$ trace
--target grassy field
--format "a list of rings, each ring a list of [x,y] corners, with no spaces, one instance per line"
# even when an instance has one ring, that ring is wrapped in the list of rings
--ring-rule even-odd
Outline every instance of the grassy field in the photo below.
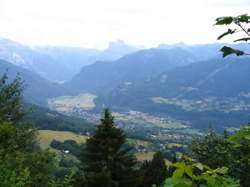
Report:
[[[145,153],[137,153],[136,155],[137,159],[141,161],[148,160],[152,160],[153,158],[153,156],[155,152],[149,152]],[[171,163],[171,162],[165,159],[165,161],[166,165],[170,165]]]
[[[94,100],[97,96],[93,94],[88,93],[84,93],[77,96],[63,96],[52,99],[49,100],[48,103],[50,107],[58,111],[65,112],[70,112],[71,110],[80,109],[89,110],[94,108],[95,106]]]
[[[77,142],[78,143],[83,143],[87,141],[88,136],[79,135],[68,131],[61,131],[43,130],[39,130],[38,133],[38,137],[40,145],[43,149],[49,149],[56,152],[58,151],[50,147],[50,143],[54,140],[60,141],[62,142],[66,140],[73,140]],[[151,160],[153,157],[154,152],[150,152],[146,153],[140,153],[136,154],[137,159],[140,160],[147,160],[145,159]],[[128,142],[137,146],[141,145],[146,146],[150,145],[152,143],[145,141],[130,139],[128,139]]]
[[[89,136],[84,136],[80,135],[67,131],[61,131],[43,130],[39,130],[38,133],[38,138],[40,145],[43,149],[45,149],[49,148],[53,150],[50,146],[50,144],[52,141],[53,140],[61,141],[62,142],[66,140],[73,140],[79,143],[84,143],[88,137]]]
[[[171,118],[167,118],[159,117],[136,111],[130,111],[126,113],[120,113],[116,112],[112,113],[116,120],[119,121],[125,121],[129,122],[130,121],[138,125],[147,126],[156,126],[169,129],[174,129],[185,128],[187,127],[177,120]]]
[[[150,145],[151,144],[153,144],[151,142],[139,140],[132,139],[128,139],[127,142],[134,145],[135,146],[141,146],[139,145],[146,147]]]
[[[148,152],[146,153],[137,153],[136,155],[137,159],[141,161],[146,160],[152,160],[154,153],[155,152]]]

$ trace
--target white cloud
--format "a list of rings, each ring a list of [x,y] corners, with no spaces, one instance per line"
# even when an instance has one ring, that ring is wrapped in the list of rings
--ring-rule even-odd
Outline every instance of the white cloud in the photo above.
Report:
[[[174,43],[182,41],[188,43],[210,43],[216,41],[216,36],[225,29],[212,26],[216,17],[227,15],[236,15],[249,12],[250,8],[249,0],[183,0],[104,0],[0,0],[0,25],[1,23],[0,37],[4,37],[19,41],[27,44],[36,45],[63,45],[93,47],[105,47],[110,40],[122,39],[131,44],[151,47],[163,43]]]

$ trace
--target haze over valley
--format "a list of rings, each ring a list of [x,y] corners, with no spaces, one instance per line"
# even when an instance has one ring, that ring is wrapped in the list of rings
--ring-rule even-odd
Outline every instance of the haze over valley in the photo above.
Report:
[[[0,0],[0,183],[0,187],[182,187],[250,187],[250,173],[250,29],[249,0],[177,0],[173,1],[159,0],[52,0]]]
[[[86,119],[96,124],[104,107],[108,107],[118,115],[117,119],[124,129],[138,125],[148,128],[150,124],[163,129],[176,126],[200,130],[206,129],[211,123],[218,131],[226,127],[238,126],[249,121],[250,102],[249,97],[250,91],[248,74],[249,68],[248,57],[237,58],[232,56],[222,59],[220,49],[224,44],[214,44],[188,45],[181,43],[171,45],[161,44],[157,48],[143,49],[128,45],[121,40],[110,43],[109,47],[105,50],[65,47],[29,47],[4,38],[0,42],[1,73],[7,72],[12,80],[19,73],[25,84],[24,98],[28,103],[37,104],[65,114]],[[249,47],[244,44],[227,45],[245,50]]]

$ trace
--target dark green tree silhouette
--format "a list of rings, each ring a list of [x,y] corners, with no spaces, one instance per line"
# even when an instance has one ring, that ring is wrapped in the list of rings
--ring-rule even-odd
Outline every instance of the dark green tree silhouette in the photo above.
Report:
[[[146,187],[150,187],[154,184],[157,186],[161,186],[162,182],[163,183],[167,176],[167,169],[162,152],[156,152],[153,157],[152,161],[148,162],[148,161],[143,164],[141,168],[142,169],[144,170],[144,174],[142,184],[139,186]]]
[[[115,126],[114,121],[109,109],[104,109],[104,117],[105,118],[101,119],[101,124],[97,126],[96,132],[87,140],[86,144],[86,148],[84,149],[80,159],[85,167],[84,172],[85,176],[86,186],[94,187],[98,186],[107,187],[132,187],[137,185],[137,173],[138,173],[135,169],[137,162],[136,157],[128,152],[132,149],[130,148],[125,148],[124,145],[126,142],[126,136],[123,130],[120,129]]]

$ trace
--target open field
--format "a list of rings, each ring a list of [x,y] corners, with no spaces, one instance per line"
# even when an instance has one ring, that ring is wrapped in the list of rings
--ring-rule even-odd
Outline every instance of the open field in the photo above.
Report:
[[[39,130],[38,133],[38,137],[40,145],[43,149],[49,148],[52,149],[50,146],[50,143],[54,140],[60,141],[62,142],[66,140],[73,140],[77,142],[78,143],[84,143],[88,137],[88,136],[79,135],[68,131],[61,131],[43,130]]]
[[[162,104],[162,103],[174,105],[178,106],[187,111],[200,111],[198,112],[207,111],[211,111],[215,110],[223,112],[230,112],[234,111],[245,110],[250,108],[250,104],[248,104],[245,100],[244,98],[242,101],[242,96],[246,98],[249,98],[249,93],[245,94],[240,94],[241,97],[228,97],[223,99],[222,100],[215,97],[210,96],[205,98],[201,100],[195,100],[176,98],[171,98],[155,97],[151,98],[152,102],[158,104]]]
[[[113,114],[116,120],[119,121],[130,121],[139,125],[157,126],[162,128],[175,129],[183,128],[187,128],[187,126],[182,124],[181,123],[181,122],[172,118],[168,117],[159,117],[136,111],[129,111],[126,113],[120,113],[116,112]]]
[[[134,145],[135,146],[141,146],[139,145],[146,147],[152,144],[151,142],[139,140],[132,139],[128,139],[127,142]]]
[[[78,143],[83,143],[87,141],[88,136],[79,135],[68,131],[61,131],[43,130],[39,130],[38,133],[38,137],[40,145],[43,149],[49,149],[52,151],[58,152],[57,151],[57,150],[50,147],[50,143],[54,140],[60,141],[62,142],[66,140],[73,140],[77,142]],[[138,160],[151,160],[153,157],[154,152],[149,152],[147,153],[137,153],[136,156]],[[151,144],[150,142],[132,139],[128,139],[128,143],[130,143],[134,145],[134,146],[138,146],[141,145],[146,147],[150,145]]]
[[[146,153],[137,153],[136,155],[137,159],[141,161],[146,160],[152,160],[154,153],[155,152],[148,152]]]
[[[154,159],[153,158],[153,156],[155,152],[149,152],[147,153],[137,153],[136,156],[139,161],[150,160]],[[166,165],[170,165],[171,163],[171,162],[165,159],[165,161]]]
[[[51,108],[61,112],[70,112],[73,110],[80,109],[89,110],[94,108],[95,106],[94,100],[97,96],[93,94],[88,93],[84,93],[77,96],[63,96],[55,98],[49,100],[48,103]]]

